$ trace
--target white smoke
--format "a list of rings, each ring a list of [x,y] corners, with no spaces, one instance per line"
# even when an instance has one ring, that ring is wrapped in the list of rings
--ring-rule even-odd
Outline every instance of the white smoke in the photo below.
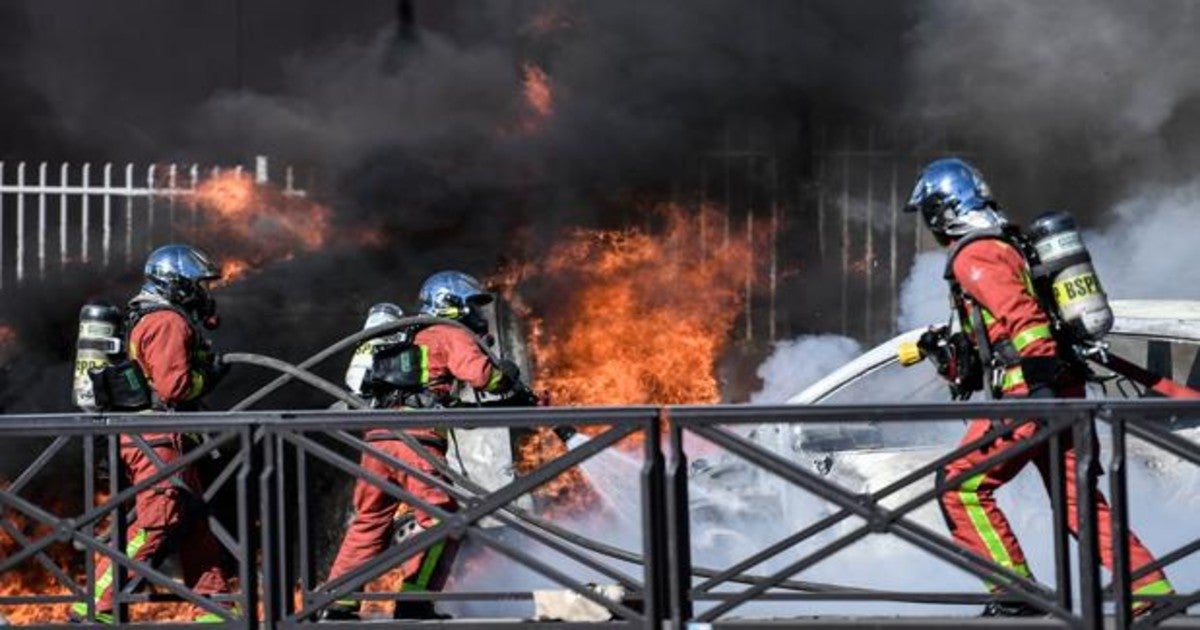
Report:
[[[1104,229],[1090,233],[1085,238],[1106,292],[1113,298],[1200,299],[1200,265],[1194,264],[1197,252],[1196,236],[1200,234],[1200,180],[1183,186],[1144,190],[1120,202],[1115,209],[1116,222]]]
[[[862,352],[860,344],[851,338],[832,335],[801,336],[795,339],[775,342],[772,354],[757,368],[757,374],[763,381],[763,389],[750,395],[750,404],[770,404],[783,403]]]
[[[943,277],[946,261],[946,253],[941,250],[919,253],[914,259],[910,270],[901,287],[897,320],[898,330],[905,331],[948,321],[949,307],[947,285]]]

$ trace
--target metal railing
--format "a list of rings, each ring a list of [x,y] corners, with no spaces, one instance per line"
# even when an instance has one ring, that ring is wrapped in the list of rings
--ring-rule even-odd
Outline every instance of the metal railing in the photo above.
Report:
[[[615,626],[748,627],[770,622],[745,616],[741,606],[761,602],[845,602],[848,612],[864,601],[959,605],[984,603],[991,597],[968,579],[960,592],[896,591],[802,581],[805,570],[870,536],[890,535],[949,565],[1001,587],[1003,597],[1022,601],[1048,613],[1040,619],[966,619],[962,616],[800,617],[786,619],[789,626],[958,627],[1132,628],[1154,626],[1170,618],[1170,627],[1200,627],[1192,618],[1178,616],[1200,601],[1200,591],[1144,597],[1155,606],[1148,615],[1131,617],[1131,583],[1155,569],[1170,566],[1200,550],[1200,530],[1189,543],[1161,555],[1153,565],[1132,569],[1127,545],[1113,545],[1113,583],[1102,583],[1094,488],[1100,466],[1095,424],[1110,426],[1112,450],[1108,481],[1114,540],[1123,541],[1130,525],[1125,441],[1129,435],[1189,464],[1200,465],[1200,446],[1165,429],[1165,420],[1200,416],[1195,401],[1072,401],[924,405],[764,407],[737,406],[338,412],[259,412],[86,416],[11,416],[0,418],[0,442],[42,440],[22,472],[0,490],[0,527],[20,551],[0,561],[0,579],[33,562],[56,580],[59,594],[33,593],[0,596],[0,605],[88,601],[94,552],[117,562],[117,604],[170,600],[191,602],[225,617],[232,627],[287,627],[308,622],[326,605],[338,599],[399,600],[430,597],[406,592],[367,592],[363,586],[439,541],[453,539],[479,545],[610,611]],[[996,463],[1035,452],[1059,453],[1076,444],[1076,479],[1063,479],[1061,458],[1050,456],[1055,568],[1054,583],[1040,583],[958,547],[947,535],[914,519],[912,512]],[[694,518],[690,510],[689,433],[833,506],[834,511],[739,560],[715,567],[698,566],[692,559]],[[877,490],[860,493],[743,436],[734,428],[751,423],[957,422],[966,417],[1001,418],[988,435],[940,454]],[[124,504],[138,491],[218,452],[223,458],[198,505],[226,552],[237,559],[236,592],[217,600],[198,595],[158,569],[123,557]],[[591,428],[592,438],[493,491],[397,460],[357,435],[365,429],[538,427],[564,424]],[[341,578],[322,583],[324,568],[310,523],[313,512],[339,509],[312,481],[316,465],[364,482],[440,519],[436,525],[395,545]],[[612,448],[630,449],[629,439],[641,440],[636,486],[639,497],[640,549],[625,549],[518,508],[515,500]],[[110,474],[108,497],[99,497],[95,486],[96,449],[106,444],[109,471],[119,470],[118,437],[153,431],[201,433],[209,437],[202,445],[135,486],[126,486],[120,474]],[[82,461],[82,508],[39,504],[31,490],[47,473],[67,466]],[[1040,423],[1035,434],[956,477],[929,479],[951,461],[1028,422]],[[451,494],[461,507],[446,513],[358,463],[368,455]],[[437,592],[431,599],[444,602],[533,599],[528,589]],[[1078,585],[1073,585],[1065,496],[1070,482],[1078,488]],[[65,565],[47,548],[70,542],[85,550],[86,561]],[[614,600],[591,588],[587,574],[621,586],[626,596]],[[233,494],[232,527],[216,516],[215,496]],[[13,513],[41,526],[33,535],[13,521]],[[512,627],[523,620],[479,622],[471,627]],[[97,524],[107,516],[112,536],[97,535]],[[484,516],[500,521],[503,531],[481,526]],[[768,575],[752,573],[767,560],[775,561]],[[525,544],[517,544],[498,531],[519,533]],[[816,534],[838,534],[812,547]],[[160,593],[139,593],[141,584],[153,585]],[[786,552],[807,541],[803,555]]]
[[[61,269],[70,263],[110,265],[116,256],[122,256],[127,267],[136,255],[149,251],[158,238],[176,236],[180,220],[195,227],[198,218],[195,205],[186,202],[203,180],[232,171],[241,173],[244,168],[173,164],[136,166],[132,163],[115,166],[110,162],[93,168],[93,164],[7,163],[0,161],[0,290],[9,280],[21,283],[31,275],[26,265],[34,263],[36,278],[43,279],[55,261]],[[295,187],[293,167],[287,166],[282,191],[285,196],[306,196],[306,192]],[[254,171],[255,183],[267,183],[269,174],[267,157],[257,156]],[[52,240],[57,240],[57,255],[50,252]],[[36,209],[36,222],[26,215]]]

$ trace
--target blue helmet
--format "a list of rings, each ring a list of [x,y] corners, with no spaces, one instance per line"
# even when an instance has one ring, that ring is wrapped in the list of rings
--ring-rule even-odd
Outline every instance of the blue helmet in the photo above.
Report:
[[[220,279],[220,270],[203,251],[189,245],[171,244],[156,249],[149,255],[144,268],[145,282],[143,291],[157,295],[176,305],[186,309],[191,309],[204,305],[209,301],[204,282]]]
[[[978,229],[1004,225],[1007,221],[992,197],[990,189],[978,170],[959,158],[944,158],[933,161],[924,168],[904,209],[907,212],[920,212],[927,226],[942,243]]]
[[[477,279],[467,274],[457,271],[442,271],[429,276],[422,285],[418,296],[421,314],[458,320],[467,325],[481,335],[487,332],[487,322],[480,309],[493,301],[494,296],[486,291]]]

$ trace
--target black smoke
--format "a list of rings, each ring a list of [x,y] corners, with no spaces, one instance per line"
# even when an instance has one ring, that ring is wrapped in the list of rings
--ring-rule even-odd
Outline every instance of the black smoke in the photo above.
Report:
[[[915,89],[906,100],[910,116],[973,136],[998,191],[1021,209],[1060,207],[1095,219],[1094,228],[1116,202],[1144,186],[1191,182],[1200,163],[1200,146],[1193,140],[1200,125],[1200,79],[1192,35],[1200,24],[1200,8],[1194,3],[1175,0],[1149,5],[1112,1],[1090,2],[1071,0],[1064,2],[929,2],[911,35],[910,75]]]
[[[1178,182],[1190,178],[1197,155],[1192,142],[1198,81],[1190,49],[1197,11],[1186,1],[1157,3],[1154,10],[1121,2],[1000,3],[737,0],[435,2],[232,0],[226,2],[26,0],[3,5],[0,84],[11,88],[0,123],[12,141],[3,154],[29,159],[242,162],[259,153],[304,167],[300,183],[334,207],[339,230],[370,226],[387,236],[385,247],[345,246],[277,263],[218,294],[227,320],[217,339],[227,349],[258,351],[298,360],[359,326],[367,305],[386,298],[410,306],[421,277],[447,266],[486,276],[504,263],[541,251],[563,226],[614,226],[643,223],[636,200],[692,199],[724,175],[700,166],[704,156],[728,148],[776,154],[788,211],[782,254],[793,271],[780,286],[783,331],[824,331],[839,298],[832,260],[815,260],[813,181],[820,129],[833,129],[827,148],[838,146],[841,128],[896,129],[898,148],[929,156],[947,134],[962,137],[1005,204],[1021,217],[1051,206],[1068,208],[1095,225],[1135,186],[1147,181]],[[68,321],[93,284],[66,282],[47,292],[58,301],[4,302],[0,318]],[[527,63],[543,68],[553,84],[554,114],[534,125],[520,91]],[[751,190],[767,190],[764,170],[731,174]],[[102,288],[122,298],[136,289],[136,273]],[[29,350],[65,367],[67,351],[54,344]],[[66,399],[38,396],[47,411],[66,409]],[[733,199],[762,210],[766,196]],[[238,379],[228,397],[252,387],[252,379]],[[316,398],[292,398],[287,404],[316,404]],[[915,173],[901,172],[901,189]]]

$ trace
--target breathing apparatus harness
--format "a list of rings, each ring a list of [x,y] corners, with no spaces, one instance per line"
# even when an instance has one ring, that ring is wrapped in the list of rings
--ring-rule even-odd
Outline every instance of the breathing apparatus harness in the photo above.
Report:
[[[150,385],[141,367],[134,359],[135,350],[130,342],[130,335],[140,320],[151,313],[167,310],[182,316],[192,330],[196,345],[192,350],[191,368],[203,371],[206,389],[210,389],[228,370],[218,360],[192,315],[183,309],[165,300],[146,298],[139,294],[124,311],[106,302],[90,302],[81,309],[77,344],[73,398],[76,405],[89,412],[163,410],[168,409]],[[207,319],[215,315],[210,312],[197,314]]]
[[[453,384],[456,379],[448,373],[431,379],[429,375],[427,350],[415,342],[415,337],[420,331],[434,324],[423,323],[411,325],[389,335],[387,343],[379,345],[374,352],[371,366],[364,375],[361,388],[363,396],[369,399],[373,408],[392,408],[400,406],[416,408],[455,407],[461,402],[451,393],[439,395],[430,390],[434,386]],[[532,406],[537,404],[538,398],[520,379],[519,370],[511,360],[500,360],[496,365],[512,385],[509,395],[497,401],[484,401],[476,395],[476,406]],[[454,320],[444,320],[454,325],[460,325]]]
[[[939,373],[950,382],[951,394],[956,399],[965,399],[982,388],[992,398],[1000,398],[1005,371],[1019,366],[1033,397],[1052,397],[1056,386],[1071,377],[1095,378],[1085,362],[1088,358],[1106,359],[1107,345],[1101,338],[1112,328],[1113,315],[1072,217],[1062,212],[1049,212],[1036,219],[1025,233],[1013,225],[978,230],[961,238],[950,251],[943,276],[950,285],[953,306],[952,319],[957,316],[960,330],[952,332],[951,324],[930,327],[912,347],[901,347],[900,358],[902,365],[912,365],[927,356],[933,359]],[[1014,247],[1023,256],[1029,271],[1029,287],[1034,298],[1050,320],[1050,332],[1059,349],[1057,357],[1021,357],[1012,339],[993,344],[987,334],[987,318],[980,303],[967,293],[954,276],[953,265],[957,254],[969,244],[983,239],[998,239]]]

